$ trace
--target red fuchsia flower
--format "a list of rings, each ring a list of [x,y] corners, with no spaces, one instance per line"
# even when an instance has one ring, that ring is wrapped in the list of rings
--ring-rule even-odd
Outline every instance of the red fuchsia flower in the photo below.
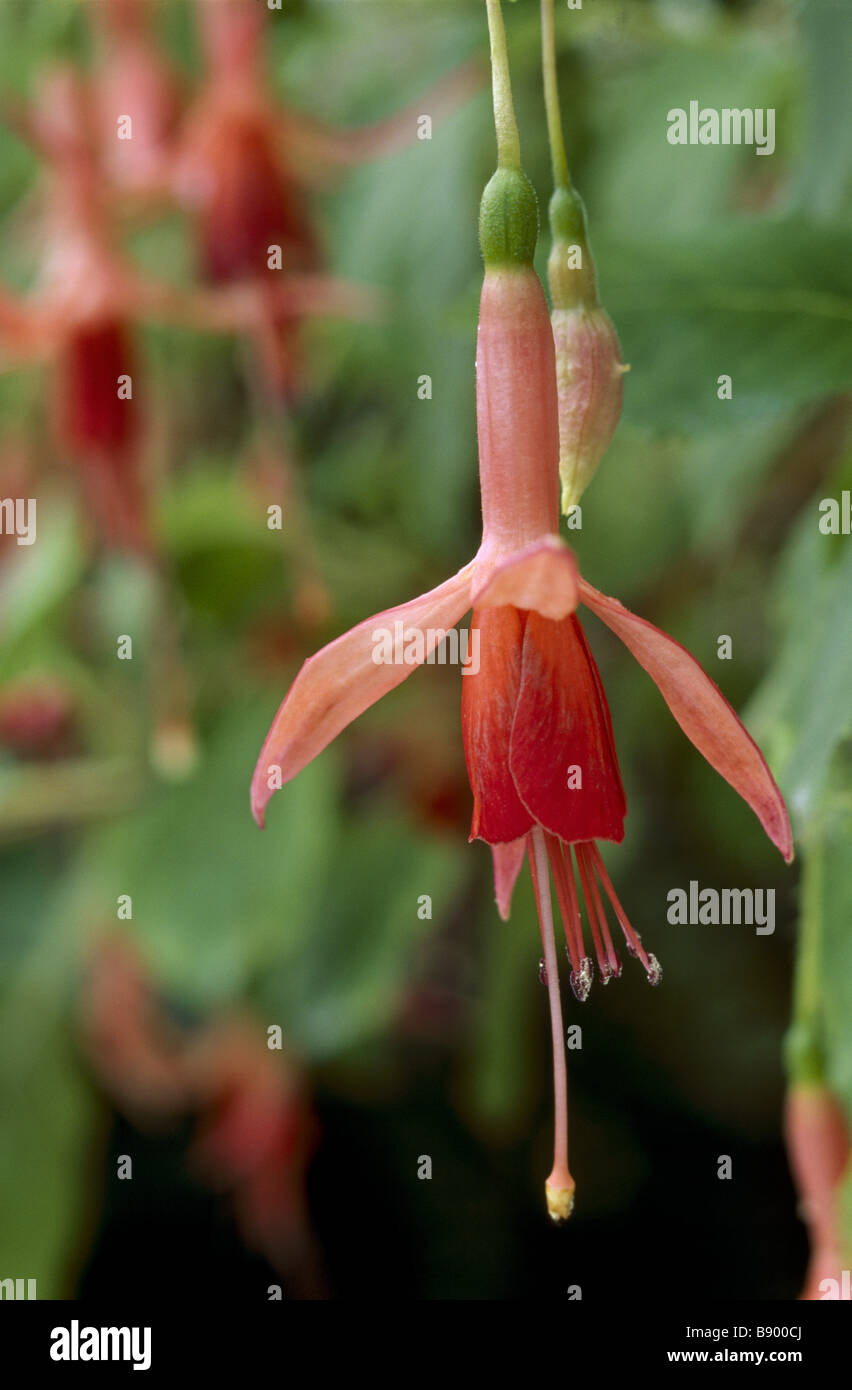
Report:
[[[266,1038],[250,1020],[234,1017],[212,1025],[188,1054],[187,1061],[200,1118],[190,1155],[194,1169],[213,1186],[231,1190],[238,1219],[248,1245],[263,1252],[279,1268],[288,1263],[287,1251],[299,1243],[310,1243],[305,1192],[306,1171],[319,1137],[304,1078],[295,1056],[268,1048]]]
[[[170,148],[180,110],[180,91],[178,81],[152,33],[152,6],[149,0],[89,0],[89,15],[98,37],[102,57],[94,80],[101,161],[113,185],[124,193],[164,192]]]
[[[415,659],[421,662],[470,608],[480,636],[480,670],[462,680],[462,732],[474,804],[471,839],[484,839],[492,847],[497,901],[502,917],[508,917],[514,884],[525,858],[529,859],[539,909],[553,1019],[558,1125],[556,1160],[547,1185],[549,1210],[556,1220],[568,1216],[573,1190],[565,1149],[564,1057],[549,883],[551,873],[564,923],[574,996],[584,1001],[592,983],[593,963],[584,941],[581,904],[591,932],[600,977],[605,982],[622,972],[604,907],[608,901],[631,953],[640,959],[652,984],[661,978],[659,963],[643,947],[615,893],[596,842],[622,840],[626,807],[604,687],[575,610],[582,603],[618,635],[657,685],[677,722],[707,760],[749,804],[787,861],[793,854],[785,803],[760,752],[717,687],[682,645],[580,577],[574,557],[558,536],[558,430],[553,336],[544,294],[532,266],[536,219],[534,196],[519,171],[503,169],[491,180],[483,200],[481,235],[485,264],[476,355],[478,437],[483,520],[483,542],[472,561],[438,588],[362,622],[305,662],[273,721],[257,763],[252,786],[252,811],[262,827],[268,801],[356,717],[410,675],[414,664],[376,664],[376,632],[402,622],[406,634],[424,635]]]
[[[787,1095],[785,1115],[785,1130],[788,1154],[800,1205],[800,1213],[807,1226],[811,1252],[802,1299],[809,1302],[827,1297],[828,1280],[840,1286],[845,1259],[838,1206],[841,1184],[850,1162],[850,1143],[848,1126],[840,1103],[823,1084],[798,1084],[792,1086]]]
[[[416,128],[413,110],[361,131],[334,132],[275,102],[268,92],[262,61],[267,8],[253,0],[199,0],[196,14],[208,73],[204,87],[187,115],[178,140],[171,182],[176,198],[195,216],[201,274],[215,285],[249,280],[265,287],[275,284],[283,271],[311,273],[328,312],[369,312],[370,305],[364,291],[320,275],[323,257],[317,233],[306,199],[306,188],[322,170],[387,153],[410,142]],[[291,394],[298,382],[298,340],[292,316],[282,315],[270,300],[267,315],[256,331],[255,343],[266,382],[275,393]],[[431,95],[431,109],[436,113],[472,89],[472,69],[464,69]],[[280,265],[271,248],[280,248]]]
[[[317,269],[320,259],[318,240],[301,192],[284,159],[277,134],[278,114],[267,92],[261,61],[266,9],[253,3],[202,2],[197,7],[199,29],[207,68],[207,80],[185,123],[177,156],[177,191],[197,215],[200,260],[203,275],[216,283],[261,276],[267,271],[270,245],[280,245],[287,269]]]
[[[364,296],[351,286],[341,291],[312,277],[295,275],[272,287],[263,303],[252,285],[186,291],[140,274],[117,248],[94,152],[94,124],[90,94],[72,69],[60,68],[47,75],[38,105],[33,111],[4,107],[4,117],[46,162],[48,172],[38,280],[31,294],[21,300],[0,291],[0,342],[4,350],[3,369],[43,359],[53,366],[51,409],[56,444],[76,467],[90,507],[108,544],[143,551],[151,549],[141,468],[142,424],[139,400],[141,382],[134,342],[134,327],[139,320],[158,319],[218,332],[251,332],[264,322],[270,304],[282,321],[294,322],[306,314],[364,313]],[[129,380],[129,389],[118,391],[122,380]]]
[[[783,799],[759,750],[715,684],[680,644],[586,582],[559,534],[559,439],[554,338],[543,291],[533,267],[537,227],[536,195],[522,173],[497,0],[489,0],[499,165],[482,198],[479,234],[485,263],[476,352],[477,414],[483,533],[477,556],[450,579],[422,596],[367,619],[304,663],[271,725],[252,779],[252,812],[263,827],[267,802],[358,715],[406,678],[471,607],[473,630],[479,633],[480,668],[463,673],[462,732],[474,805],[470,839],[484,839],[492,848],[497,905],[505,919],[524,858],[530,863],[542,936],[552,1024],[556,1124],[553,1168],[545,1186],[549,1213],[557,1223],[570,1216],[575,1188],[567,1160],[566,1066],[550,885],[553,877],[571,965],[571,986],[578,1001],[588,998],[594,966],[585,944],[581,905],[591,933],[598,970],[604,983],[622,973],[604,905],[608,902],[631,954],[639,958],[652,984],[661,981],[660,963],[643,946],[617,898],[596,842],[623,840],[626,805],[603,684],[575,610],[582,603],[617,634],[655,682],[679,725],[705,758],[747,801],[786,860],[792,857],[791,831]],[[402,660],[385,665],[376,643],[388,631],[400,631]]]
[[[190,1092],[183,1061],[186,1041],[182,1031],[162,1007],[156,995],[149,972],[134,944],[128,939],[109,933],[97,936],[89,948],[78,1001],[79,1031],[83,1049],[99,1080],[121,1110],[145,1127],[170,1121],[189,1107]]]
[[[23,359],[39,354],[53,361],[52,415],[57,444],[77,464],[90,505],[106,537],[115,544],[143,550],[147,544],[143,497],[137,466],[139,423],[135,399],[119,397],[120,377],[134,378],[136,364],[130,330],[130,316],[139,303],[140,287],[112,247],[91,152],[90,108],[84,87],[70,68],[53,70],[44,81],[38,108],[13,116],[18,129],[47,161],[49,172],[39,281],[32,295],[18,309],[28,324],[28,338],[19,331],[11,336],[13,350],[22,348]]]
[[[163,1005],[146,966],[130,941],[108,936],[95,942],[88,958],[79,1005],[81,1040],[92,1068],[116,1106],[142,1128],[165,1127],[188,1115],[194,1120],[189,1159],[193,1171],[212,1188],[229,1193],[244,1240],[283,1272],[316,1284],[316,1260],[305,1195],[305,1175],[319,1135],[302,1068],[290,1051],[269,1048],[265,1035],[249,1017],[221,1016],[191,1031],[177,1024]]]

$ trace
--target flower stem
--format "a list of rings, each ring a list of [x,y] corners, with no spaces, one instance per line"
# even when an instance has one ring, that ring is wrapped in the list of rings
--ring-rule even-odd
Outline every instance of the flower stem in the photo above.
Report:
[[[554,0],[541,0],[542,60],[546,114],[554,184],[556,188],[570,189],[571,184],[560,114],[557,75],[555,33]]]
[[[824,1082],[824,1058],[821,989],[823,915],[824,847],[820,831],[811,832],[803,861],[800,920],[794,976],[792,1020],[785,1044],[788,1069],[792,1083],[811,1084]]]
[[[567,1071],[557,957],[553,923],[547,850],[542,830],[537,825],[530,833],[530,864],[542,938],[551,1020],[554,1078],[554,1106],[555,1112],[553,1169],[545,1185],[549,1214],[556,1223],[567,1219],[573,1206],[574,1184],[568,1165]]]
[[[520,170],[520,144],[513,106],[505,31],[501,9],[500,0],[486,0],[491,53],[493,106],[498,155],[498,167]]]

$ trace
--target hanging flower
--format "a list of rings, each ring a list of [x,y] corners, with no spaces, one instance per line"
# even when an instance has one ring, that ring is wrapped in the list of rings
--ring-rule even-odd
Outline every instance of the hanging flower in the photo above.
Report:
[[[0,331],[10,349],[10,365],[39,358],[52,363],[51,419],[58,447],[74,463],[102,534],[113,544],[143,550],[148,546],[145,504],[138,463],[140,422],[133,390],[137,367],[131,329],[132,320],[144,298],[144,287],[115,250],[92,154],[92,108],[86,88],[70,67],[56,67],[43,78],[38,106],[10,113],[13,125],[47,163],[47,183],[41,235],[39,277],[32,293],[14,306],[20,322],[17,328],[0,316]]]
[[[359,317],[374,310],[376,300],[360,289],[328,278],[295,273],[265,289],[263,296],[251,283],[185,290],[139,273],[118,247],[95,156],[92,96],[72,68],[62,65],[45,74],[38,104],[31,109],[5,105],[4,118],[44,161],[47,173],[36,285],[24,299],[0,290],[0,367],[8,369],[33,362],[49,363],[53,372],[50,406],[54,436],[61,454],[73,464],[100,533],[110,545],[144,552],[151,549],[142,466],[143,422],[139,404],[142,384],[133,334],[139,321],[156,320],[224,333],[264,333],[270,312],[282,323],[292,326],[308,315],[351,314]]]
[[[132,194],[165,193],[167,181],[167,168],[180,108],[179,83],[152,30],[153,7],[149,0],[89,0],[88,11],[99,41],[100,59],[94,81],[101,161],[111,182],[122,192]]]
[[[471,607],[481,652],[479,672],[465,671],[462,683],[462,729],[474,807],[471,835],[492,846],[498,907],[505,918],[524,857],[530,861],[539,909],[553,1022],[557,1130],[554,1169],[547,1184],[548,1209],[556,1221],[570,1214],[574,1185],[567,1167],[564,1051],[549,883],[552,874],[564,922],[574,994],[581,1000],[588,996],[594,966],[584,943],[579,903],[583,903],[602,980],[621,973],[604,906],[607,899],[632,953],[640,959],[652,984],[662,978],[657,958],[646,953],[616,897],[595,842],[622,839],[626,807],[605,693],[576,612],[581,603],[615,632],[654,680],[679,725],[707,760],[749,804],[787,861],[792,857],[791,833],[783,799],[760,752],[717,687],[683,646],[581,578],[573,555],[558,537],[558,425],[554,343],[545,297],[532,265],[537,222],[534,194],[520,170],[503,167],[492,178],[484,194],[479,228],[485,263],[476,355],[478,441],[483,520],[483,541],[474,559],[438,588],[361,623],[305,662],[272,723],[254,773],[251,807],[260,826],[272,792],[291,779],[357,716],[406,678]],[[389,664],[377,659],[377,636],[399,624],[405,640],[404,660]]]
[[[159,994],[144,962],[130,939],[107,935],[93,942],[84,976],[79,1008],[81,1040],[93,1071],[117,1108],[143,1129],[166,1127],[191,1116],[194,1125],[188,1158],[192,1171],[213,1189],[229,1194],[244,1241],[292,1280],[294,1290],[305,1283],[304,1296],[318,1296],[318,1266],[305,1193],[306,1172],[319,1136],[302,1068],[293,1051],[270,1047],[265,1033],[250,1016],[221,1014],[189,1028],[178,1022]]]
[[[800,1203],[800,1213],[807,1226],[810,1245],[810,1257],[802,1299],[810,1302],[825,1298],[832,1281],[840,1287],[845,1256],[839,1207],[841,1185],[850,1163],[849,1131],[841,1105],[824,1084],[814,1081],[810,1083],[795,1083],[787,1093],[785,1110],[785,1133],[790,1163]]]
[[[358,305],[355,288],[321,275],[322,250],[307,198],[308,189],[333,168],[385,154],[410,143],[417,124],[413,108],[363,130],[335,132],[278,103],[268,92],[262,61],[267,8],[251,0],[197,0],[198,26],[207,69],[206,79],[183,124],[174,153],[172,187],[177,200],[195,218],[201,275],[215,285],[249,280],[262,288],[268,311],[253,336],[266,385],[277,394],[291,395],[298,384],[300,361],[296,320],[276,306],[273,289],[283,273],[311,274],[324,294],[325,311],[349,316]],[[476,69],[464,67],[430,93],[430,109],[437,114],[473,89]],[[364,291],[359,295],[362,311],[370,312]]]

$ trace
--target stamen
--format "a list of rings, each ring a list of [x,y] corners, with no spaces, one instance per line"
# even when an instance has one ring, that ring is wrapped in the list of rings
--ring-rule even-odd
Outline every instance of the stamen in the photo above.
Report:
[[[586,913],[591,929],[599,970],[603,979],[609,979],[609,965],[601,937],[597,916],[592,905],[589,878],[590,874],[580,845],[574,845],[574,851],[579,872],[580,884]]]
[[[572,974],[581,970],[584,955],[584,947],[578,901],[572,868],[565,865],[562,844],[555,836],[546,833],[545,837],[550,865],[566,938],[566,945],[572,968]]]
[[[570,973],[569,979],[572,991],[578,1002],[583,1003],[588,999],[594,978],[594,963],[591,957],[583,957],[578,970]]]
[[[615,913],[625,937],[628,950],[641,961],[646,971],[649,983],[657,986],[662,980],[662,968],[657,958],[653,955],[645,952],[638,934],[632,927],[616,894],[597,847],[593,843],[589,845],[589,854],[597,875]]]
[[[545,971],[549,997],[553,1049],[555,1122],[554,1129],[554,1158],[553,1169],[546,1183],[546,1196],[549,1215],[558,1224],[569,1217],[573,1208],[575,1184],[568,1167],[567,1153],[568,1135],[567,1092],[567,1071],[564,1042],[564,1033],[553,922],[547,849],[542,831],[537,825],[530,833],[528,841],[528,855],[544,951]]]
[[[595,911],[603,940],[605,944],[607,957],[607,971],[601,970],[601,978],[605,985],[611,978],[619,979],[622,972],[622,966],[614,947],[608,923],[590,861],[588,845],[578,845],[575,853],[583,855],[584,862]]]

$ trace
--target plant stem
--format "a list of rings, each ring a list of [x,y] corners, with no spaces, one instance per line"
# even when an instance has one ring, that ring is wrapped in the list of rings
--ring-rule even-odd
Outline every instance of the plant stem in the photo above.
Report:
[[[34,766],[4,773],[0,780],[0,844],[32,834],[41,834],[50,829],[80,824],[88,820],[113,816],[132,807],[144,786],[144,773],[129,757],[75,759],[42,767]]]
[[[486,0],[491,54],[494,119],[498,153],[498,167],[520,170],[520,144],[513,106],[505,31],[501,9],[500,0]]]
[[[556,58],[554,0],[541,0],[542,61],[546,114],[554,184],[556,188],[570,189],[570,178],[560,115]]]
[[[793,1082],[820,1082],[824,1069],[821,988],[823,922],[824,848],[821,832],[817,830],[811,834],[803,860],[800,920],[794,974],[792,1019],[789,1035],[789,1066]]]

